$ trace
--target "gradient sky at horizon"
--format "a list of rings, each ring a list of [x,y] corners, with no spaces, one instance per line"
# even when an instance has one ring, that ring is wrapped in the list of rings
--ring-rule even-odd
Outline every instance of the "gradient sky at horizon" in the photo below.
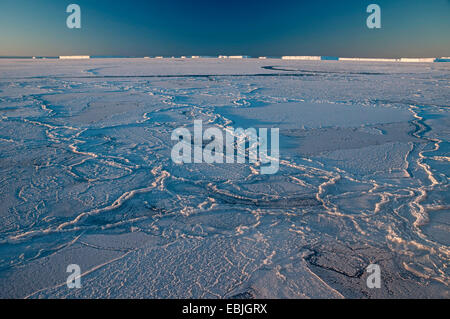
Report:
[[[127,1],[109,0],[41,0],[37,1],[23,0],[0,0],[0,56],[51,56],[84,54],[93,56],[216,55],[220,54],[231,55],[241,54],[255,56],[302,55],[321,55],[355,57],[425,57],[450,56],[450,0],[382,0],[362,1],[242,0],[214,1],[210,0],[131,0]],[[366,6],[372,3],[380,4],[382,14],[382,29],[368,29],[366,25]],[[80,5],[82,13],[82,29],[68,29],[66,25],[66,6],[72,3]]]

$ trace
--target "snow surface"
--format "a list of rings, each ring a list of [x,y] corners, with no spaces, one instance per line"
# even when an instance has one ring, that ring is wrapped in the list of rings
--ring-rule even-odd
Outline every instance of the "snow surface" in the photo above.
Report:
[[[449,185],[449,132],[450,68],[447,64],[423,64],[316,61],[295,61],[264,59],[93,59],[89,60],[0,60],[0,276],[0,298],[236,298],[449,297],[450,220]],[[171,131],[179,126],[192,127],[193,121],[201,119],[211,127],[280,127],[280,171],[274,175],[260,175],[254,164],[174,164],[171,160]],[[365,268],[372,262],[381,265],[382,289],[367,289]],[[66,288],[66,266],[77,263],[82,268],[81,289]]]

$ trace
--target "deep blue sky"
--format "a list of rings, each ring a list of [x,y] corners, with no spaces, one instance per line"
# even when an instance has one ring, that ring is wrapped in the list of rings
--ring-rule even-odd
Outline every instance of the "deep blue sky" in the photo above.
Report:
[[[314,1],[290,0],[133,0],[126,1],[104,0],[0,0],[0,56],[50,56],[80,54],[95,55],[139,56],[158,55],[195,55],[242,54],[254,56],[267,55],[316,55],[378,57],[450,56],[450,0],[406,0],[336,1],[318,0]],[[80,4],[82,12],[82,28],[78,30],[66,28],[66,6],[72,3]],[[366,6],[371,3],[379,4],[382,11],[382,28],[377,30],[366,28]]]

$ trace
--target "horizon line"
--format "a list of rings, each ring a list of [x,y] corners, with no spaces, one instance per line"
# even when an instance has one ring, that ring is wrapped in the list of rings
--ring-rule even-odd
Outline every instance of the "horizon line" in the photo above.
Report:
[[[214,56],[210,55],[187,55],[149,56],[135,56],[105,55],[73,55],[51,56],[13,56],[0,56],[0,59],[24,59],[41,60],[46,59],[69,60],[92,59],[174,59],[237,59],[273,59],[307,61],[349,61],[372,62],[450,62],[450,57],[446,57],[442,56],[438,57],[398,57],[394,58],[366,57],[349,57],[327,56],[289,56],[285,55],[281,56],[260,56],[238,55],[218,55]]]

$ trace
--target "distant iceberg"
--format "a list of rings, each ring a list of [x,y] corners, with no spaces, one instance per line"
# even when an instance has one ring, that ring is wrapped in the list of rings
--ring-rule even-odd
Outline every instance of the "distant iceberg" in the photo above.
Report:
[[[90,59],[90,56],[83,56],[79,55],[81,56],[59,56],[59,59],[64,60],[71,59],[69,60],[78,59]]]
[[[285,60],[321,60],[321,56],[282,56],[282,59]]]

